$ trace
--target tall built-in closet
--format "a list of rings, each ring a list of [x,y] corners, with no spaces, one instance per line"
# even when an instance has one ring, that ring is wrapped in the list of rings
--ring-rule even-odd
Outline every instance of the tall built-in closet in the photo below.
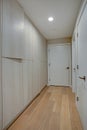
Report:
[[[0,106],[0,119],[2,116],[0,127],[6,128],[24,109],[34,98],[43,88],[47,83],[47,46],[46,41],[45,39],[35,27],[29,19],[27,15],[25,13],[23,9],[16,0],[0,0],[0,7],[0,34],[0,69],[2,63],[2,74],[0,70],[0,83],[2,83],[1,87],[0,88],[0,104],[3,104],[1,105]],[[1,108],[3,108],[3,113],[2,115],[2,110]],[[2,92],[1,92],[1,88],[2,88]],[[1,98],[3,96],[2,101]],[[2,96],[1,97],[1,93],[2,93]],[[2,26],[2,31],[1,29]]]

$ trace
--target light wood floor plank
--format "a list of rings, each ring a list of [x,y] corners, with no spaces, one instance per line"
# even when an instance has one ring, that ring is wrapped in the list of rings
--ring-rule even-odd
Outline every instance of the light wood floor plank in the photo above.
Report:
[[[82,127],[80,120],[79,115],[76,108],[75,101],[75,96],[72,92],[71,88],[67,87],[46,87],[41,93],[33,102],[26,110],[12,125],[8,130],[83,130]]]
[[[70,116],[69,103],[68,95],[63,95],[62,98],[62,103],[61,110],[60,123],[60,130],[71,130],[71,121]]]

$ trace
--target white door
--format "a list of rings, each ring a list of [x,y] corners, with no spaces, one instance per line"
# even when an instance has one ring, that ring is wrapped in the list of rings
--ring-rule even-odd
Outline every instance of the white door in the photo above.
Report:
[[[79,101],[77,103],[78,108],[83,125],[84,129],[85,130],[87,130],[87,79],[86,77],[86,80],[84,80],[86,76],[87,77],[87,4],[86,7],[83,13],[78,26],[78,62],[79,68],[78,72],[79,70],[78,77],[78,81],[77,94],[78,98],[79,96]]]
[[[48,84],[50,85],[54,85],[69,86],[70,85],[70,81],[71,77],[70,72],[71,67],[70,60],[71,56],[70,51],[70,45],[61,45],[55,44],[53,45],[49,45],[48,48],[48,72],[49,70],[48,74],[48,78],[49,82]]]

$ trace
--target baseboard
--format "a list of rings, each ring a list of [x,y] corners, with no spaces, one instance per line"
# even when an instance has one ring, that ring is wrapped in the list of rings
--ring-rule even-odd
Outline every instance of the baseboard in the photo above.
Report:
[[[68,87],[72,88],[71,85],[66,86],[62,85],[47,85],[50,87]]]

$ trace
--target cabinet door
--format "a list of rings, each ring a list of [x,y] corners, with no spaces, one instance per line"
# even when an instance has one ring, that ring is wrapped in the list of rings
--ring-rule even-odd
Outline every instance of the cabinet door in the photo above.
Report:
[[[27,60],[23,61],[23,82],[24,96],[24,107],[25,107],[29,104],[33,97],[32,96],[32,61],[25,61]]]
[[[33,61],[33,97],[35,97],[40,91],[40,62],[38,61]]]
[[[6,127],[10,122],[14,120],[14,119],[22,110],[24,106],[22,105],[24,104],[23,99],[23,88],[22,83],[21,68],[21,64],[17,61],[12,60],[8,59],[3,59],[2,66],[2,78],[3,94],[3,127]]]
[[[32,45],[33,47],[32,40],[32,25],[29,21],[28,17],[25,15],[24,18],[24,33],[25,39],[24,37],[25,41],[25,49],[24,53],[25,51],[24,58],[27,59],[32,59],[32,52],[33,54]]]
[[[41,67],[40,72],[40,89],[43,89],[43,86],[44,88],[46,84],[47,86],[47,63],[43,62],[40,63],[40,69]]]
[[[33,60],[39,60],[39,35],[37,30],[33,27],[32,28],[32,34],[33,32],[32,38],[33,50]]]
[[[3,0],[3,56],[5,57],[18,58],[22,58],[24,55],[24,14],[23,10],[17,2],[16,0]]]

